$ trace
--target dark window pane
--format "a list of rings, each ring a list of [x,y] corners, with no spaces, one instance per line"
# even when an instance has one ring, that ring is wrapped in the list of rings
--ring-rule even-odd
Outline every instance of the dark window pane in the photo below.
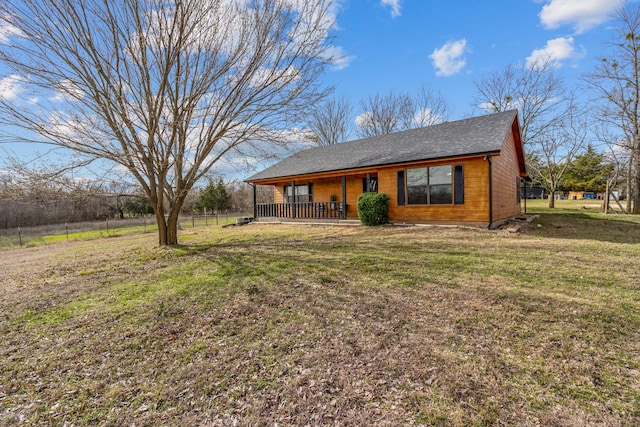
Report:
[[[428,186],[413,186],[411,187],[407,187],[407,200],[408,204],[427,204],[427,192]]]
[[[452,204],[452,193],[451,184],[441,184],[439,185],[434,185],[430,186],[430,204]]]
[[[308,203],[313,201],[313,184],[305,184],[300,186],[296,185],[295,188],[295,203]],[[285,203],[294,203],[293,190],[292,186],[285,186]]]
[[[427,193],[428,195],[428,168],[416,168],[407,170],[407,204],[424,204],[428,203]]]

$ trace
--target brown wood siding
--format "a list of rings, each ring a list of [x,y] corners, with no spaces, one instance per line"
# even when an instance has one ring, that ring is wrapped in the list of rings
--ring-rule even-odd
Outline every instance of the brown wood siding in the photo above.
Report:
[[[370,169],[367,172],[377,176],[379,192],[388,194],[390,198],[390,219],[394,222],[427,223],[458,223],[487,224],[489,220],[488,197],[488,162],[482,157],[444,161],[414,163],[409,166],[403,165]],[[398,206],[397,199],[397,172],[406,168],[447,165],[458,165],[464,165],[464,204],[430,205],[412,205]],[[296,180],[296,185],[313,182],[314,202],[328,202],[332,194],[337,195],[338,201],[342,201],[342,177],[337,175],[332,177],[325,177],[314,179]],[[357,198],[362,192],[362,181],[366,176],[366,171],[347,176],[346,185],[347,201],[347,218],[357,218]],[[282,180],[275,184],[274,195],[274,202],[280,204],[283,200],[283,185],[290,185],[291,180]]]
[[[504,141],[499,155],[492,158],[493,196],[493,222],[518,215],[521,211],[517,196],[519,189],[519,170],[515,147],[514,134],[510,131]]]
[[[351,171],[346,180],[347,206],[347,218],[357,218],[357,198],[362,192],[362,180],[368,172],[378,177],[378,191],[390,195],[390,218],[392,222],[425,223],[452,223],[486,225],[489,221],[489,191],[488,187],[489,173],[488,163],[484,155],[443,161],[417,162],[406,165],[397,165]],[[409,205],[399,206],[397,202],[397,172],[408,168],[460,164],[464,166],[464,204],[432,205]],[[495,221],[517,215],[520,211],[520,206],[517,202],[517,181],[519,170],[513,137],[510,133],[505,139],[502,153],[492,156],[493,196],[493,220]],[[340,171],[306,176],[294,182],[298,185],[313,183],[313,202],[328,202],[332,194],[336,195],[339,202],[342,202],[342,177],[346,172]],[[283,178],[260,184],[274,184],[274,203],[283,203],[283,186],[291,184],[292,178]]]
[[[277,184],[279,185],[274,185],[274,203],[278,204],[280,203],[284,203],[284,185],[286,184]]]
[[[337,201],[341,201],[342,197],[342,184],[341,177],[333,177],[314,181],[313,192],[314,202],[329,202],[331,194],[337,196]]]
[[[462,161],[434,162],[411,166],[416,167],[450,165],[460,164],[464,166],[464,204],[430,205],[409,205],[399,206],[397,199],[397,171],[407,169],[404,167],[398,167],[382,171],[379,175],[379,191],[390,195],[390,220],[400,222],[433,222],[466,223],[483,224],[488,222],[488,165],[481,157]]]

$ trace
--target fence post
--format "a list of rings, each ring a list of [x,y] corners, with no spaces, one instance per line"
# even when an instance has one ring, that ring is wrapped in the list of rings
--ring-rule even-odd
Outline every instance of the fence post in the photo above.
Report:
[[[107,216],[106,218],[106,227],[107,235],[109,235],[109,220]]]
[[[66,237],[67,241],[69,238],[68,223],[69,222],[65,222],[65,227]]]
[[[18,233],[19,237],[20,247],[24,246],[23,245],[21,234],[21,227],[18,227]]]
[[[205,206],[203,209],[204,209],[205,225],[205,226],[209,226],[208,225],[207,210]]]
[[[194,214],[192,211],[192,227],[195,228],[195,223]]]

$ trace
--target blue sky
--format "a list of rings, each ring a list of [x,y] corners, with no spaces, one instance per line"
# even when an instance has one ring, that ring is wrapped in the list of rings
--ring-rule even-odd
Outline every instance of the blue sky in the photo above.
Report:
[[[355,114],[361,113],[358,104],[362,97],[378,92],[399,91],[413,92],[426,85],[440,91],[453,109],[453,119],[482,114],[481,110],[473,105],[475,90],[473,82],[479,80],[490,71],[499,71],[509,64],[525,65],[535,58],[549,55],[555,62],[568,87],[575,87],[580,76],[592,69],[595,60],[606,52],[605,44],[612,36],[610,16],[623,0],[372,0],[342,0],[338,11],[334,43],[343,50],[347,58],[324,76],[327,82],[336,86],[336,93],[350,98],[355,104]]]
[[[334,47],[345,57],[327,70],[323,78],[326,84],[335,86],[337,95],[350,99],[354,106],[354,118],[361,113],[359,99],[377,93],[385,94],[390,91],[412,93],[424,86],[440,91],[451,107],[451,120],[485,113],[472,102],[476,93],[474,83],[490,72],[502,70],[508,64],[524,65],[540,56],[550,56],[570,89],[578,85],[580,76],[592,70],[595,61],[606,52],[605,42],[612,39],[611,15],[620,5],[633,3],[636,7],[639,0],[346,0],[337,0],[333,11],[336,22],[332,34]],[[7,147],[25,153],[36,149],[12,145]],[[0,73],[0,91],[7,92],[12,88],[2,81]]]

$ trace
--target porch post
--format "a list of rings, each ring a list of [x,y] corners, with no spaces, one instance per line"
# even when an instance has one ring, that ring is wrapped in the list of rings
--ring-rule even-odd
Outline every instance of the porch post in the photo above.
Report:
[[[255,184],[251,184],[253,188],[253,215],[254,219],[256,219],[258,215],[257,214],[257,195],[256,186]]]
[[[525,180],[523,180],[524,186],[524,213],[527,213],[527,181]]]
[[[292,218],[296,219],[296,198],[295,193],[296,195],[295,186],[295,180],[291,180],[291,192],[292,194],[290,204],[291,204],[292,214]]]
[[[347,212],[346,195],[347,197],[346,190],[346,176],[342,176],[342,219],[346,219],[347,217]]]
[[[366,193],[371,192],[371,175],[370,173],[366,173]]]

